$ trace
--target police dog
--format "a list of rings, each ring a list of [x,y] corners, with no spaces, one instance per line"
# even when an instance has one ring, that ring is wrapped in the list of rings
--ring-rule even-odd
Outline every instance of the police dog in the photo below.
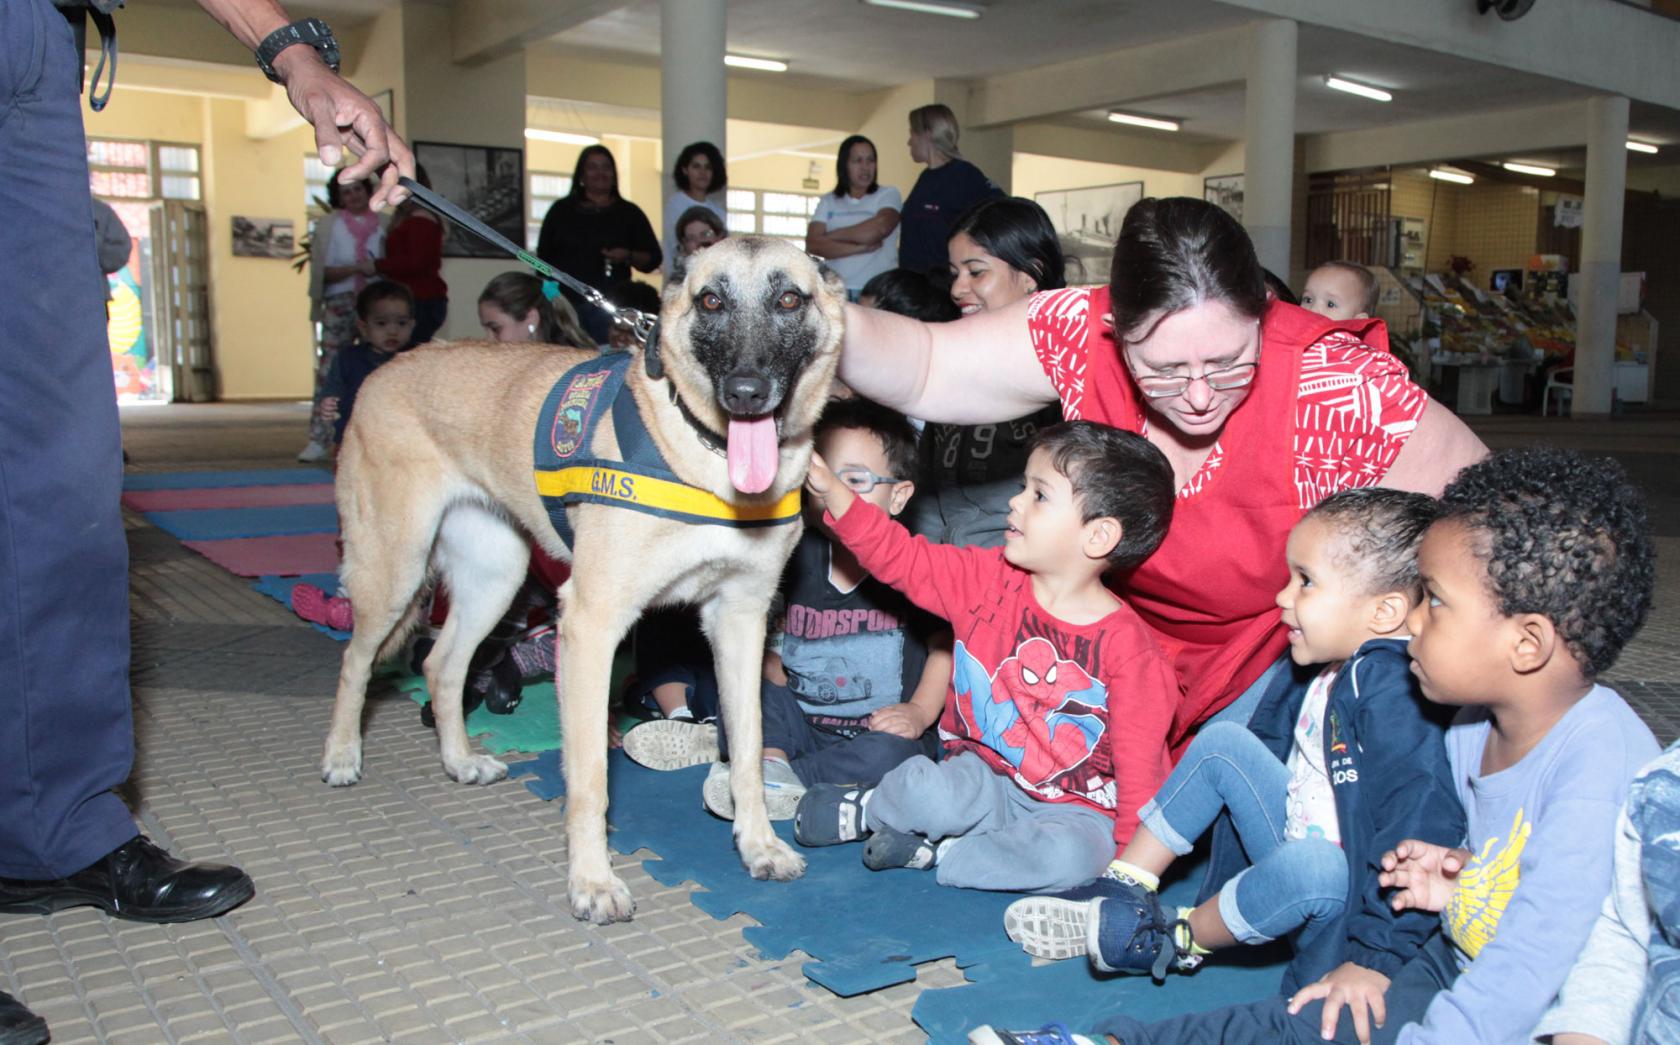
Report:
[[[793,879],[804,872],[804,860],[772,833],[762,794],[760,692],[766,616],[783,567],[801,533],[801,521],[745,528],[698,523],[603,503],[574,504],[563,512],[575,535],[571,549],[558,537],[533,478],[533,438],[546,397],[563,373],[596,353],[542,345],[459,343],[423,347],[392,361],[367,379],[340,452],[336,494],[345,548],[341,578],[355,609],[355,627],[343,659],[321,776],[331,786],[353,785],[362,774],[361,721],[370,669],[415,627],[430,580],[447,586],[449,616],[424,666],[444,767],[460,783],[492,783],[507,774],[503,762],[473,753],[464,730],[461,693],[472,654],[508,606],[526,574],[531,540],[574,567],[561,589],[559,664],[571,907],[576,918],[602,923],[630,919],[635,903],[610,867],[605,834],[609,670],[615,648],[646,607],[694,603],[712,647],[733,762],[734,836],[744,864],[755,878]],[[845,290],[838,277],[783,240],[731,237],[697,255],[663,297],[659,336],[632,360],[623,384],[657,450],[683,483],[748,510],[781,503],[802,484],[812,448],[812,429],[826,401],[839,357]],[[595,457],[616,458],[620,446],[609,415],[594,428],[589,448]]]

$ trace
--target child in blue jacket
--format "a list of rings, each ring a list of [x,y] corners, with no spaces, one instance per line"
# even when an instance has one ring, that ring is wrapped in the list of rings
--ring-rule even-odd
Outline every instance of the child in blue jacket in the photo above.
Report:
[[[1302,519],[1288,539],[1289,584],[1277,595],[1296,665],[1325,665],[1311,675],[1283,675],[1259,704],[1247,728],[1227,721],[1205,726],[1165,784],[1139,814],[1144,825],[1087,899],[1035,897],[1016,902],[1006,913],[1006,930],[1035,956],[1058,958],[1084,952],[1099,970],[1136,972],[1194,968],[1211,949],[1289,936],[1296,952],[1282,985],[1286,995],[1323,978],[1363,1021],[1389,980],[1431,934],[1438,920],[1423,911],[1395,912],[1379,893],[1380,857],[1406,838],[1456,844],[1466,828],[1442,740],[1448,715],[1424,702],[1408,669],[1406,617],[1421,596],[1415,549],[1437,512],[1435,501],[1421,494],[1367,487],[1333,495]],[[1204,903],[1163,915],[1155,895],[1159,876],[1218,819]]]

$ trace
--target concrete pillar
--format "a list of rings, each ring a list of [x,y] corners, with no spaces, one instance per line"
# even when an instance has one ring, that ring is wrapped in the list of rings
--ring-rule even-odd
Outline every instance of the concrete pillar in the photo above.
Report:
[[[1588,145],[1580,265],[1580,294],[1577,306],[1577,342],[1571,412],[1573,416],[1609,414],[1613,402],[1614,352],[1626,181],[1626,149],[1630,104],[1626,97],[1602,96],[1587,101]]]
[[[727,105],[726,69],[725,64],[727,0],[660,0],[662,161],[671,168],[684,145],[697,141],[710,141],[727,156],[726,127]],[[666,195],[676,190],[668,168],[665,172]],[[658,229],[663,227],[653,208],[645,208]]]
[[[1293,21],[1273,20],[1255,25],[1250,38],[1245,99],[1245,170],[1243,221],[1263,265],[1286,280],[1290,271],[1292,182],[1295,150],[1295,122],[1298,27]]]

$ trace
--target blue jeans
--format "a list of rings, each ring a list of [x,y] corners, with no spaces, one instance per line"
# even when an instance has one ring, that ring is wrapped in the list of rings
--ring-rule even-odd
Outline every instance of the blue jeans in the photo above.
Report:
[[[0,371],[0,876],[45,880],[75,873],[135,836],[137,828],[114,788],[128,778],[133,751],[129,685],[128,553],[119,506],[122,470],[119,426],[105,323],[105,281],[97,266],[85,142],[78,91],[83,65],[65,17],[47,0],[7,0],[0,8],[0,209]]]
[[[1299,971],[1307,983],[1333,968],[1336,941],[1324,941],[1325,930],[1335,923],[1345,907],[1349,874],[1341,847],[1321,839],[1289,840],[1284,838],[1289,770],[1248,728],[1229,722],[1212,722],[1203,728],[1156,796],[1139,811],[1143,826],[1178,856],[1186,855],[1223,809],[1228,810],[1251,865],[1222,886],[1218,898],[1220,916],[1238,942],[1257,945],[1294,932],[1297,953],[1325,954],[1325,959]]]

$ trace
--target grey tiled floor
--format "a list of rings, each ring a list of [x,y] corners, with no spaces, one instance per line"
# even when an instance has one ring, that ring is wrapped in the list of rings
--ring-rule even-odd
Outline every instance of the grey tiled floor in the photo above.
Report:
[[[800,954],[765,962],[740,937],[747,918],[715,921],[688,902],[693,886],[665,887],[644,873],[636,856],[614,861],[639,901],[634,922],[600,929],[573,921],[565,905],[565,844],[559,810],[512,782],[479,789],[447,781],[409,700],[374,699],[367,734],[367,777],[353,789],[328,789],[317,778],[318,759],[337,669],[338,645],[140,520],[130,519],[137,768],[127,792],[146,831],[178,853],[242,864],[259,883],[255,900],[216,922],[160,927],[119,922],[87,909],[40,917],[0,916],[0,988],[18,994],[50,1021],[58,1042],[439,1042],[920,1041],[908,1014],[919,990],[963,981],[949,960],[922,967],[920,981],[845,1001],[804,980]],[[1596,425],[1497,419],[1481,427],[1496,446],[1539,438],[1621,455],[1651,494],[1663,555],[1657,614],[1611,675],[1666,742],[1680,729],[1680,468],[1680,418],[1656,416]],[[304,410],[286,403],[125,409],[125,434],[137,471],[284,466],[302,442]]]

